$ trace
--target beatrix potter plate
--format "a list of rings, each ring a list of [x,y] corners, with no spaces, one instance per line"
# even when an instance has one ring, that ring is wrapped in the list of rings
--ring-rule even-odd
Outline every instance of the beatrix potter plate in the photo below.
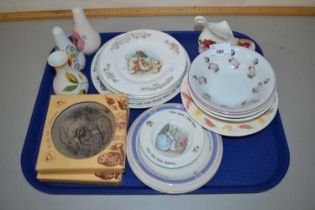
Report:
[[[139,144],[144,154],[150,161],[159,166],[169,168],[178,168],[183,167],[191,163],[197,159],[201,153],[205,141],[202,127],[193,121],[186,111],[172,109],[164,110],[152,113],[143,123],[139,132]]]
[[[193,62],[189,71],[188,72],[188,81],[191,92],[204,107],[213,112],[224,114],[233,115],[251,113],[258,110],[267,103],[268,103],[275,91],[276,83],[274,71],[266,59],[258,53],[243,47],[231,46],[231,51],[224,54],[214,55],[211,50],[206,51],[198,56]]]
[[[160,31],[150,30],[135,30],[120,35],[112,39],[104,48],[100,56],[99,71],[98,73],[103,83],[108,83],[111,87],[120,92],[132,95],[153,96],[162,92],[172,86],[182,76],[186,69],[186,52],[179,42],[169,35]]]
[[[168,168],[162,167],[152,162],[144,151],[141,147],[140,142],[140,138],[137,139],[138,150],[138,154],[142,162],[151,173],[156,175],[156,176],[171,180],[180,180],[188,178],[194,176],[194,175],[199,173],[206,165],[211,157],[213,152],[213,144],[212,140],[209,136],[209,132],[204,129],[203,130],[203,139],[205,139],[204,147],[200,148],[200,156],[199,156],[193,161],[190,164],[180,168]]]
[[[182,101],[186,110],[193,119],[202,126],[207,129],[216,133],[226,136],[232,136],[236,137],[245,136],[256,133],[260,131],[269,125],[275,116],[277,112],[278,106],[278,100],[277,93],[274,99],[273,103],[269,109],[264,113],[260,116],[254,119],[248,121],[242,122],[230,122],[222,120],[215,118],[201,110],[192,99],[190,94],[188,90],[188,83],[187,77],[183,79],[181,94]]]
[[[139,97],[139,101],[136,96],[134,96],[128,95],[128,106],[131,108],[141,109],[151,107],[162,104],[170,100],[175,97],[179,92],[180,94],[181,84],[181,79],[182,81],[184,74],[175,84],[163,93],[160,95],[152,97],[140,98]],[[97,91],[101,94],[117,93],[117,91],[112,89],[107,83],[104,84],[101,80],[98,74],[99,65],[100,61],[100,56],[102,53],[104,49],[110,42],[110,40],[104,44],[97,52],[92,60],[90,74],[91,72],[91,79],[93,84]],[[190,68],[191,62],[190,64],[190,59],[186,51],[186,69],[185,71]],[[100,71],[102,71],[101,68]]]
[[[153,173],[151,169],[143,163],[138,144],[137,145],[138,132],[145,120],[154,112],[158,112],[162,110],[172,109],[185,111],[184,107],[180,104],[166,104],[156,107],[152,108],[142,113],[134,122],[129,130],[127,140],[127,157],[131,168],[135,174],[143,183],[152,188],[161,192],[176,194],[189,192],[199,188],[208,182],[214,175],[218,169],[222,158],[223,150],[222,140],[220,136],[214,133],[208,133],[209,136],[213,144],[213,147],[203,147],[208,151],[204,151],[210,155],[210,157],[205,165],[205,166],[191,176],[186,178],[175,180],[171,180]],[[177,168],[172,170],[178,170]]]

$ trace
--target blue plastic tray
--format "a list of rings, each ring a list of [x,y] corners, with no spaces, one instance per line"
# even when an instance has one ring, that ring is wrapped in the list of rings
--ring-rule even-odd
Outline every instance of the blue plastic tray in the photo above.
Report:
[[[223,143],[224,149],[222,162],[218,171],[212,180],[209,181],[206,185],[190,193],[195,194],[201,193],[205,194],[214,193],[253,193],[265,191],[277,185],[285,175],[288,167],[290,159],[288,147],[279,112],[270,125],[258,133],[246,137],[238,138],[233,138],[223,137]],[[36,175],[35,166],[50,96],[53,92],[52,87],[52,82],[54,75],[54,71],[47,65],[46,65],[43,77],[38,94],[29,126],[21,156],[21,164],[22,170],[27,181],[35,188],[45,193],[58,194],[158,194],[160,193],[149,188],[140,182],[127,164],[123,182],[120,186],[88,184],[48,183],[41,182],[36,179]],[[167,32],[177,39],[186,49],[192,61],[198,55],[197,46],[197,40],[200,32],[185,31]],[[84,73],[88,76],[90,83],[90,89],[89,93],[97,93],[90,79],[90,65],[94,55],[87,56],[87,64]],[[102,43],[103,43],[120,33],[102,33]],[[131,110],[130,126],[134,120],[143,110]],[[234,32],[234,35],[239,38],[251,39],[243,34]],[[182,102],[179,95],[170,102]],[[257,52],[263,54],[259,46],[255,41],[257,48]]]

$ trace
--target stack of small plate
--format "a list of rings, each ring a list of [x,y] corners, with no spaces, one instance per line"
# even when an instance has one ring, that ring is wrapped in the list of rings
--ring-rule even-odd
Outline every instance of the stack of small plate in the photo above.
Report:
[[[209,50],[199,55],[193,62],[187,76],[183,81],[181,94],[183,102],[188,113],[200,124],[204,127],[217,133],[228,136],[243,136],[255,133],[267,126],[271,122],[275,115],[278,107],[278,100],[276,90],[276,81],[274,72],[271,66],[265,58],[259,54],[251,50],[241,47],[235,46],[231,46],[231,50],[223,54],[217,54]]]
[[[150,107],[164,103],[177,95],[180,91],[181,82],[187,70],[190,66],[190,60],[186,51],[178,41],[169,35],[160,31],[150,30],[135,30],[117,36],[105,43],[97,53],[93,60],[91,67],[91,77],[94,85],[100,93],[108,93],[108,92],[128,94],[128,102],[130,108],[145,108]]]
[[[127,140],[127,156],[130,166],[134,173],[143,183],[152,188],[161,192],[174,194],[190,192],[200,187],[208,182],[214,175],[218,169],[222,158],[223,148],[221,136],[205,130],[190,117],[181,104],[163,104],[147,110],[140,115],[134,122],[129,130]]]

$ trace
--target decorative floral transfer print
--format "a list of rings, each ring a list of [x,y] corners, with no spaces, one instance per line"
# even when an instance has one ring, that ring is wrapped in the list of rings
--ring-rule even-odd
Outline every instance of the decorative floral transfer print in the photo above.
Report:
[[[73,38],[73,42],[74,44],[79,50],[80,51],[82,52],[83,51],[85,46],[85,42],[84,39],[87,39],[83,36],[81,37],[79,33],[75,32],[74,31]]]
[[[165,40],[165,42],[168,46],[169,44],[170,49],[175,53],[173,54],[179,54],[180,52],[179,48],[180,50],[180,48],[178,44],[176,43],[171,42],[167,40]]]
[[[211,62],[210,63],[210,58],[206,56],[204,59],[208,66],[207,67],[209,70],[215,72],[215,73],[219,71],[219,65],[215,63]]]
[[[121,48],[119,47],[127,43],[128,43],[132,40],[143,39],[145,39],[151,36],[153,34],[143,31],[139,31],[141,32],[136,32],[124,34],[123,36],[118,38],[119,39],[114,40],[113,45],[112,43],[111,49],[112,51]]]
[[[182,129],[178,127],[178,126],[171,123],[168,123],[161,129],[156,138],[156,147],[159,151],[166,152],[166,153],[179,155],[183,153],[188,143],[188,134]]]
[[[208,39],[199,39],[198,41],[201,48],[204,49],[209,49],[210,47],[210,45],[215,44],[216,44],[216,42],[212,40]]]
[[[66,46],[65,50],[68,56],[68,64],[71,68],[72,67],[77,70],[80,70],[81,68],[79,60],[79,52],[74,45],[70,44]]]
[[[106,180],[110,180],[114,179],[116,180],[120,177],[120,173],[116,173],[112,172],[114,173],[95,173],[95,176],[100,178],[101,179]]]
[[[258,58],[257,58],[255,59],[254,59],[252,64],[248,67],[248,72],[247,74],[248,78],[252,79],[253,78],[256,76],[256,72],[255,65],[259,64],[258,63]]]
[[[115,98],[114,100],[112,97],[105,96],[105,99],[110,108],[112,108],[114,110],[118,110],[118,106],[116,104]]]
[[[116,83],[116,82],[120,81],[116,79],[115,75],[111,70],[111,65],[109,64],[107,64],[106,67],[103,68],[103,70],[107,79],[111,80]]]
[[[76,72],[78,73],[78,78],[72,73],[70,71],[66,71],[65,74],[66,79],[72,84],[65,87],[62,91],[65,92],[71,92],[78,88],[80,88],[88,82],[86,82],[83,81],[83,77],[80,72]],[[86,91],[83,89],[81,89],[79,93],[82,94],[86,94]]]
[[[237,45],[240,46],[247,48],[253,48],[253,44],[254,45],[252,41],[245,39],[238,39],[237,41]]]
[[[240,62],[234,57],[230,57],[232,58],[229,58],[228,62],[231,64],[234,69],[238,69],[240,65]]]
[[[210,102],[211,100],[211,96],[207,93],[203,93],[202,96],[203,100],[204,98],[205,100]]]
[[[121,97],[118,101],[118,105],[121,110],[127,110],[128,109],[128,105],[127,101],[125,97]]]
[[[163,65],[161,61],[157,59],[153,58],[152,58],[149,56],[144,52],[140,50],[139,50],[129,58],[127,58],[128,65],[128,69],[129,73],[134,74],[144,73],[147,72],[151,72],[154,74],[158,73]]]
[[[98,163],[103,165],[107,167],[114,167],[119,165],[123,165],[124,161],[124,146],[122,143],[119,143],[112,145],[110,148],[111,151],[101,155],[98,158]]]

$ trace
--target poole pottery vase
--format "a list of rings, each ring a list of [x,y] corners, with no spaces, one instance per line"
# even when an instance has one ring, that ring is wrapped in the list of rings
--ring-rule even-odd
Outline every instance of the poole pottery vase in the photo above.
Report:
[[[74,43],[77,48],[84,52],[84,54],[89,55],[93,53],[100,47],[101,43],[101,39],[100,35],[92,26],[88,20],[82,8],[76,8],[72,9],[72,11],[73,16],[74,20],[74,35],[73,33]]]
[[[65,52],[61,51],[56,51],[49,55],[48,60],[48,64],[54,68],[55,68],[56,72],[56,76],[54,78],[53,83],[53,87],[54,91],[57,95],[61,94],[65,95],[66,94],[83,94],[87,93],[89,85],[88,86],[88,81],[85,75],[79,71],[75,70],[72,68],[67,64],[68,58],[67,54]]]
[[[85,67],[86,61],[84,54],[77,49],[76,47],[69,39],[66,35],[62,28],[58,26],[56,26],[52,29],[52,33],[54,37],[56,48],[56,50],[60,50],[65,52],[68,56],[68,63],[73,69],[77,70],[81,70]]]

